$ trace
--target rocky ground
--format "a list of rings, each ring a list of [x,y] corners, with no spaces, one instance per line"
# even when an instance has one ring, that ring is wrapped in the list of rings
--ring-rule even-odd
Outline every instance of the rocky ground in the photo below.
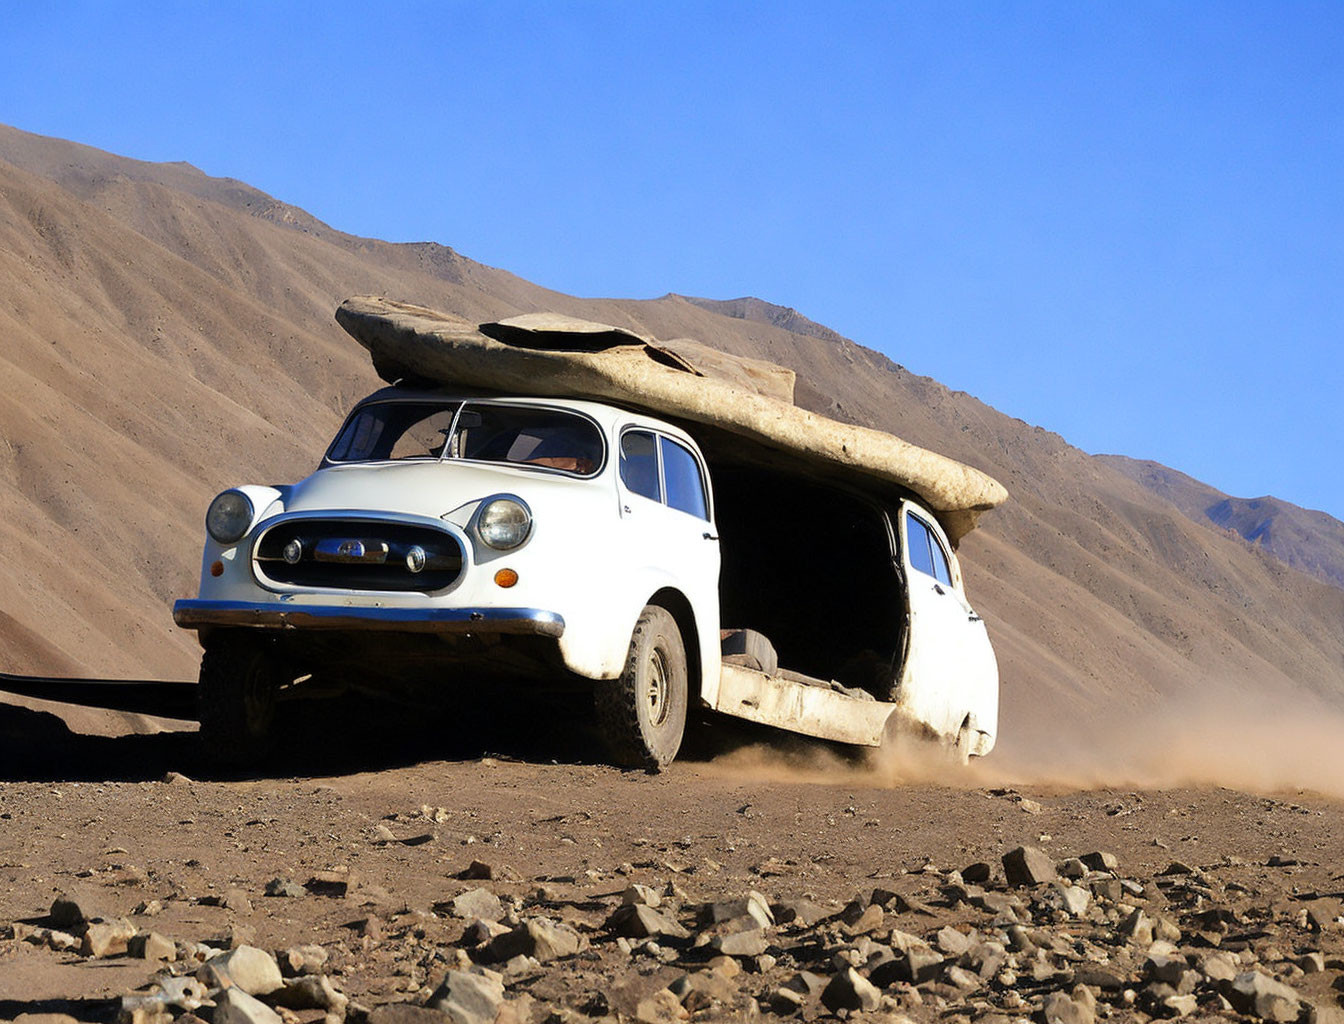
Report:
[[[581,762],[565,744],[428,754],[423,736],[334,737],[258,779],[206,778],[187,735],[73,738],[40,714],[9,714],[0,795],[0,1021],[53,1013],[85,1021],[182,1022],[371,1021],[377,1023],[818,1019],[1083,1023],[1210,1016],[1283,1021],[1334,1019],[1343,972],[1344,802],[1307,794],[1266,796],[1221,789],[1143,791],[1045,789],[995,777],[990,767],[961,778],[898,784],[890,772],[819,749],[722,745],[655,776]]]

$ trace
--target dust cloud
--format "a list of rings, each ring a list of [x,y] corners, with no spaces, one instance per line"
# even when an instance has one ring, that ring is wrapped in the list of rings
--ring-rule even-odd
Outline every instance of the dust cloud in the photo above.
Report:
[[[1029,786],[1056,789],[1223,787],[1259,793],[1307,790],[1344,799],[1344,712],[1303,694],[1282,695],[1279,699],[1249,698],[1242,694],[1165,702],[1145,713],[1112,714],[1100,722],[1083,723],[1040,720],[1032,734],[1003,733],[994,752],[964,768],[954,765],[946,753],[933,744],[902,738],[852,756],[840,748],[819,743],[757,744],[717,756],[708,767],[711,772],[762,781],[879,786],[937,784],[963,788]]]

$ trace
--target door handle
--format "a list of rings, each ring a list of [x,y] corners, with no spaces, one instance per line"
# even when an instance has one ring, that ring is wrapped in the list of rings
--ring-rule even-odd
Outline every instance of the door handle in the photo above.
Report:
[[[719,539],[719,535],[707,531],[702,534],[703,539],[707,540],[716,541]]]
[[[944,595],[947,593],[939,583],[935,583],[933,586],[933,590],[940,595]]]

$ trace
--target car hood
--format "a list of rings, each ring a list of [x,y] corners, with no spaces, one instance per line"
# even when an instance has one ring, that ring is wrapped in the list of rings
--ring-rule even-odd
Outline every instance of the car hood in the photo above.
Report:
[[[283,501],[284,512],[340,510],[386,511],[438,518],[463,506],[494,494],[507,493],[517,494],[535,508],[561,493],[594,492],[597,480],[572,478],[540,470],[449,461],[445,462],[379,463],[325,467],[289,489]]]

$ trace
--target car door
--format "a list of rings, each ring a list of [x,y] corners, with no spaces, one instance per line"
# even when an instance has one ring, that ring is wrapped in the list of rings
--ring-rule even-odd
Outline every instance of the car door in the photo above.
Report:
[[[663,433],[643,427],[627,427],[619,437],[619,490],[628,569],[646,575],[653,587],[671,585],[682,591],[690,601],[697,619],[699,637],[682,637],[689,657],[703,656],[709,638],[717,651],[719,552],[707,476],[699,457],[684,443]],[[717,686],[717,672],[704,664],[706,686]]]
[[[992,742],[997,726],[998,671],[984,623],[966,600],[947,538],[930,513],[911,501],[902,501],[900,510],[902,561],[905,572],[909,620],[907,655],[902,673],[900,701],[912,715],[949,739],[954,738],[969,715],[973,734],[970,738],[972,752],[983,753]]]

